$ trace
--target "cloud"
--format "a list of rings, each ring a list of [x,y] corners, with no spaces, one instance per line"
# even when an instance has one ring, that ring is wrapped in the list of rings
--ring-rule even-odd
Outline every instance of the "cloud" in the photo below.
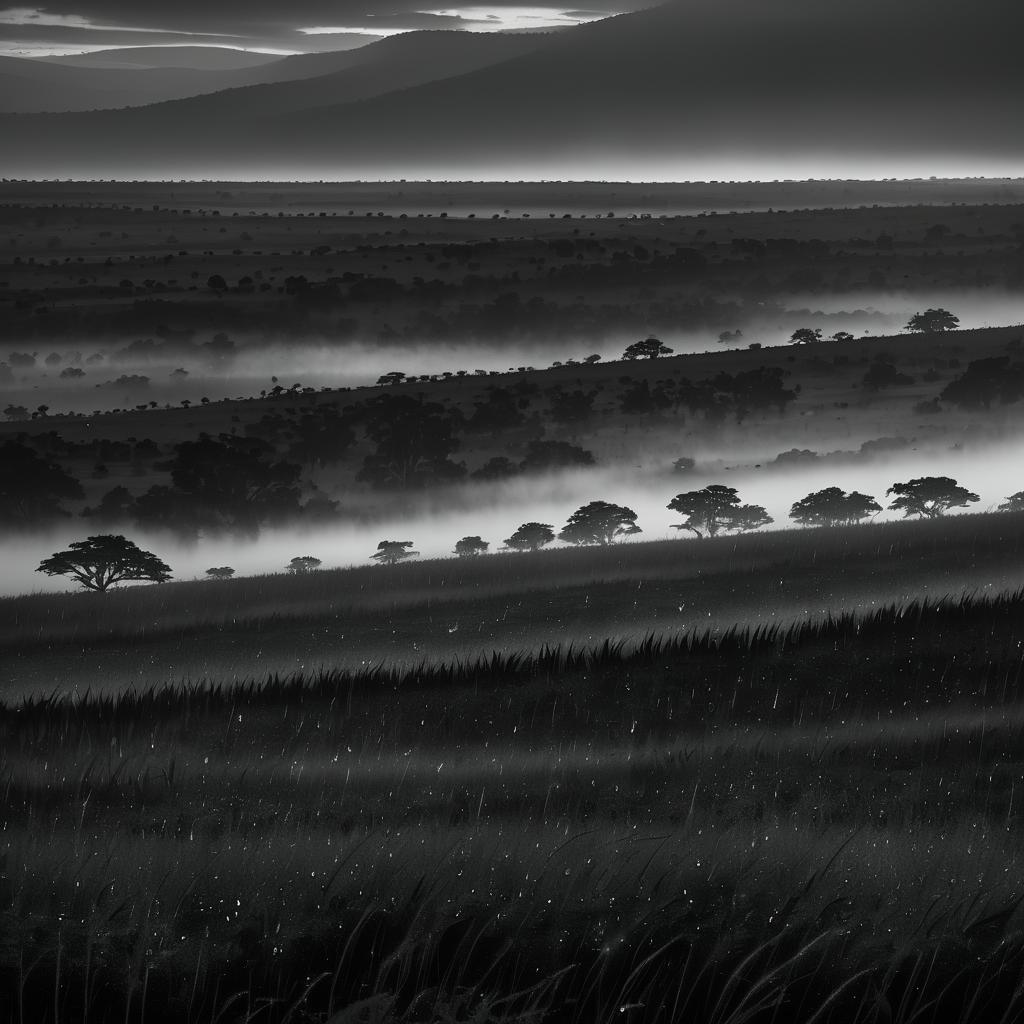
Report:
[[[53,0],[44,7],[14,6],[0,10],[0,26],[21,26],[21,40],[52,41],[63,31],[68,41],[123,46],[135,36],[138,41],[162,42],[173,37],[232,38],[236,45],[279,47],[289,49],[320,49],[316,36],[345,34],[376,35],[430,28],[482,30],[523,29],[573,24],[652,5],[652,0],[595,0],[584,10],[563,8],[552,4],[529,6],[518,0],[490,0],[485,4],[432,8],[422,0],[292,0],[286,5],[274,0],[149,0],[141,5],[137,0]]]

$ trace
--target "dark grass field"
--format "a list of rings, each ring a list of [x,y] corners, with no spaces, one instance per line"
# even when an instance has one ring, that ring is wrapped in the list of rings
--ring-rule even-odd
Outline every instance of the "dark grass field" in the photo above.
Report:
[[[1024,592],[998,598],[915,603],[813,623],[515,656],[410,671],[374,669],[96,697],[12,700],[0,707],[0,1021],[293,1021],[419,1021],[1010,1022],[1024,1014],[1020,824],[1024,777]]]
[[[652,630],[669,634],[730,628],[734,623],[784,623],[930,596],[1001,593],[1024,585],[1024,515],[1005,513],[953,516],[932,521],[873,524],[827,530],[791,530],[711,539],[623,544],[604,549],[569,549],[323,571],[301,577],[282,575],[137,587],[105,594],[33,595],[0,600],[0,698],[13,699],[40,693],[111,693],[181,681],[230,680],[333,666],[355,668],[384,661],[403,667],[481,656],[495,650],[534,650],[543,645],[600,643],[606,638],[640,639]]]

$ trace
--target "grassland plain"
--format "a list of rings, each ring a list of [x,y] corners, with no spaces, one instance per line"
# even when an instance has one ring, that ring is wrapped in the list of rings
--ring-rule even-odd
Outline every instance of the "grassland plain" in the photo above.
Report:
[[[922,602],[794,625],[489,659],[408,671],[378,668],[86,698],[36,697],[0,705],[0,987],[2,1024],[30,1021],[716,1021],[1015,1021],[1024,1013],[1020,826],[1024,772],[1024,592],[996,598]]]
[[[230,680],[334,666],[355,668],[383,661],[402,666],[477,657],[495,650],[532,650],[544,645],[600,643],[606,637],[638,640],[653,630],[671,633],[710,628],[721,632],[736,623],[771,624],[851,610],[869,611],[886,603],[912,600],[919,595],[993,594],[1024,586],[1024,514],[958,515],[922,523],[900,522],[704,539],[622,544],[607,548],[569,549],[321,571],[300,578],[283,574],[219,582],[199,581],[130,588],[106,594],[29,595],[0,600],[0,698],[12,699],[40,693],[111,693],[177,681]]]

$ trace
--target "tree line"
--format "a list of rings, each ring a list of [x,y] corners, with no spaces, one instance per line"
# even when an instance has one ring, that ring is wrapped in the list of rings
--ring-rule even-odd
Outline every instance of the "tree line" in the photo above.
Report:
[[[52,576],[68,576],[90,591],[101,592],[118,583],[136,581],[163,582],[171,578],[171,568],[152,553],[143,550],[122,535],[93,535],[43,560],[36,571]],[[558,540],[576,546],[606,546],[641,532],[634,509],[598,499],[578,508],[558,533],[550,523],[524,522],[503,543],[502,552],[535,552]],[[752,531],[775,522],[762,505],[742,503],[736,488],[713,483],[697,490],[679,493],[665,506],[685,518],[671,527],[701,538]],[[948,476],[929,476],[894,483],[885,493],[892,499],[887,508],[909,517],[934,519],[979,501],[979,496]],[[873,496],[832,486],[808,494],[791,505],[788,517],[802,527],[829,528],[858,524],[884,510]],[[394,565],[417,556],[412,541],[382,540],[369,558],[381,565]],[[452,553],[461,558],[479,557],[489,551],[490,543],[477,534],[458,539]],[[304,575],[320,569],[321,560],[311,555],[293,557],[285,568],[292,575]],[[1024,512],[1024,491],[1016,492],[997,507],[999,512]],[[210,580],[229,580],[236,572],[229,565],[209,568],[205,573]]]

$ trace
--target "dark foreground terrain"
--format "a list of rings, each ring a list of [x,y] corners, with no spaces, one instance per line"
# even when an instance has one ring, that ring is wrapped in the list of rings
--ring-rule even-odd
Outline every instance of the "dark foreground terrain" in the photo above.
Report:
[[[1021,855],[1024,593],[998,599],[916,603],[813,624],[646,643],[633,652],[611,645],[411,671],[327,672],[250,685],[182,687],[111,697],[32,699],[0,706],[0,1021],[28,1021],[669,1021],[1014,1021],[1022,1015]]]
[[[1024,587],[1024,513],[1004,512],[820,529],[796,529],[699,540],[681,540],[497,554],[471,559],[434,559],[391,566],[325,570],[299,576],[285,574],[133,587],[106,593],[40,594],[0,599],[0,698],[10,700],[50,693],[79,697],[88,692],[110,695],[177,682],[234,681],[335,667],[353,669],[384,663],[402,668],[564,644],[586,647],[609,637],[634,642],[653,632],[726,631],[736,623],[765,626],[844,612],[870,612],[885,604],[965,594],[993,595]]]

